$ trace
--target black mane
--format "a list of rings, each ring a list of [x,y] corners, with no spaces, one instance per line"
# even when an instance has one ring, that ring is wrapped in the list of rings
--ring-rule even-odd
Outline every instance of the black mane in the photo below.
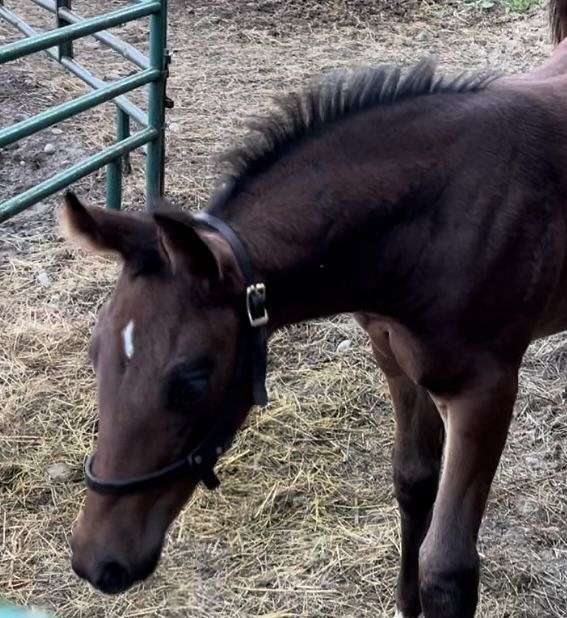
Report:
[[[430,59],[426,59],[402,73],[401,67],[391,65],[353,70],[336,70],[325,75],[302,92],[288,94],[275,100],[275,111],[264,117],[252,117],[247,124],[249,129],[241,145],[225,153],[220,159],[229,167],[224,179],[223,188],[213,199],[213,206],[220,206],[235,193],[245,180],[261,173],[281,157],[285,151],[310,135],[335,122],[381,105],[387,105],[418,96],[441,93],[469,93],[481,91],[498,76],[497,74],[463,73],[450,77],[437,74],[435,63]]]

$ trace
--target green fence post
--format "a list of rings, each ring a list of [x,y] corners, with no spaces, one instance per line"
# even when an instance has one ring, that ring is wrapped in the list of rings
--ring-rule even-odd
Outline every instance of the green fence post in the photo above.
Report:
[[[106,202],[107,208],[120,211],[122,202],[122,182],[123,172],[130,168],[129,153],[125,153],[123,157],[112,160],[107,166],[107,195]],[[117,108],[116,122],[117,132],[117,142],[124,140],[130,136],[130,127],[129,116],[119,108]]]
[[[118,108],[117,122],[118,126],[117,131],[119,140],[125,139],[131,135],[130,126],[130,116],[122,110]],[[127,152],[122,159],[122,174],[127,175],[131,174],[132,170],[129,151]]]
[[[71,0],[56,0],[56,16],[57,28],[69,25],[69,23],[60,14],[60,8],[71,10]],[[63,42],[58,45],[58,50],[59,62],[65,57],[73,59],[73,44],[71,40],[66,42]]]
[[[164,146],[165,112],[166,55],[167,33],[167,0],[161,0],[161,6],[159,11],[150,16],[150,67],[159,70],[161,74],[160,78],[149,85],[148,115],[149,127],[157,131],[157,138],[148,144],[146,167],[146,197],[148,209],[155,208],[159,203],[164,191]]]

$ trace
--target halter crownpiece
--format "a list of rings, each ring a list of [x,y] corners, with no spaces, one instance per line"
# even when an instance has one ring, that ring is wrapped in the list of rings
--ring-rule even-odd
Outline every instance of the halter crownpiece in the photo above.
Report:
[[[233,252],[244,279],[245,296],[241,314],[241,327],[235,367],[221,414],[209,434],[187,455],[167,466],[148,474],[122,479],[105,480],[95,476],[93,469],[94,460],[92,456],[87,458],[84,468],[85,481],[88,488],[98,493],[109,494],[131,494],[149,490],[180,477],[187,476],[203,482],[208,489],[215,489],[221,483],[213,470],[220,456],[229,448],[238,427],[233,416],[230,404],[246,381],[251,382],[252,405],[266,406],[268,399],[265,385],[267,366],[267,340],[266,325],[269,319],[266,307],[266,288],[264,283],[256,281],[248,254],[240,239],[229,225],[215,216],[202,212],[194,216],[194,221],[217,232],[227,241]]]

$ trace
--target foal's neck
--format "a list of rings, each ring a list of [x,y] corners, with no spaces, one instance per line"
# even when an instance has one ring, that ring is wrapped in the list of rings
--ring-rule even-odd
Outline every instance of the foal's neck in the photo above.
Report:
[[[410,271],[427,241],[428,226],[414,223],[412,214],[429,203],[434,203],[443,186],[447,168],[447,145],[456,139],[452,131],[440,132],[438,118],[446,105],[423,105],[409,102],[392,109],[372,110],[334,126],[322,135],[306,140],[260,175],[251,179],[217,212],[232,224],[247,246],[258,275],[266,282],[271,323],[274,329],[290,323],[343,312],[372,311],[388,314],[391,282]]]

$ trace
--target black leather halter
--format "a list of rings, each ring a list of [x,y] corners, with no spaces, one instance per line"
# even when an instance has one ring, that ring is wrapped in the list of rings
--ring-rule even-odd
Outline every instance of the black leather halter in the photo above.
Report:
[[[264,283],[256,282],[248,254],[242,242],[229,225],[213,215],[202,212],[194,217],[198,224],[218,232],[229,244],[239,265],[245,284],[245,293],[241,313],[241,327],[235,367],[222,410],[216,423],[207,435],[188,455],[157,471],[135,477],[107,480],[96,477],[93,471],[94,457],[87,457],[84,469],[85,481],[88,488],[98,493],[113,494],[128,494],[142,492],[184,476],[203,482],[208,489],[215,489],[221,483],[215,473],[214,468],[220,456],[230,446],[239,424],[235,421],[231,403],[240,396],[243,386],[247,383],[251,385],[252,405],[267,405],[267,396],[265,384],[267,359],[267,343],[266,326],[268,319],[266,308],[266,292]]]

